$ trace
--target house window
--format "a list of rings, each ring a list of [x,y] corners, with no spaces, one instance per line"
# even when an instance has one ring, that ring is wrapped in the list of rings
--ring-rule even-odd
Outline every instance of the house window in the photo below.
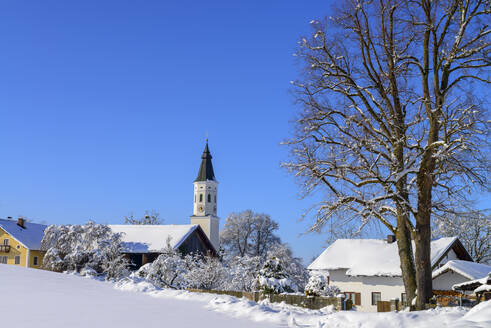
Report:
[[[401,302],[402,306],[406,307],[407,305],[407,300],[406,293],[401,293]]]
[[[200,197],[199,202],[203,202],[203,194],[200,194]]]
[[[33,259],[33,264],[34,266],[38,266],[38,258],[36,255]]]
[[[9,239],[4,239],[3,241],[3,245],[9,245]]]
[[[20,256],[15,256],[15,259],[14,257],[15,262],[13,262],[17,265],[21,264],[20,263]]]
[[[208,202],[211,202],[211,194],[208,194],[208,198],[207,196]]]
[[[361,293],[349,292],[344,292],[346,299],[350,299],[351,300],[353,305],[361,305]]]
[[[372,292],[371,303],[373,305],[377,305],[377,302],[380,301],[381,301],[381,293],[379,292]]]
[[[8,258],[7,256],[0,256],[0,263],[3,264],[7,264]]]

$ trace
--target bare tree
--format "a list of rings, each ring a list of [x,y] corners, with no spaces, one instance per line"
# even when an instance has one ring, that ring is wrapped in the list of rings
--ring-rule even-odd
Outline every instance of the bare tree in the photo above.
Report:
[[[247,210],[239,213],[232,213],[226,218],[225,225],[220,234],[221,245],[232,255],[237,255],[242,257],[246,255],[253,256],[259,256],[264,257],[270,248],[274,245],[280,243],[280,238],[275,233],[278,228],[278,223],[271,219],[269,215],[260,213],[255,213],[251,210]]]
[[[322,22],[312,20],[313,34],[301,40],[297,56],[306,64],[302,79],[294,82],[297,99],[304,109],[296,121],[296,137],[286,142],[291,146],[293,159],[284,165],[299,177],[305,196],[320,188],[327,191],[327,197],[316,209],[312,231],[319,231],[334,223],[340,226],[357,222],[359,231],[372,223],[381,224],[396,235],[404,284],[409,300],[418,294],[417,308],[423,308],[431,295],[430,229],[432,211],[447,211],[447,198],[466,197],[465,192],[475,183],[485,186],[488,168],[484,151],[489,130],[480,101],[482,94],[473,84],[488,82],[488,68],[489,30],[485,22],[490,9],[484,1],[419,1],[385,0],[373,1],[351,0],[343,2],[334,16]],[[413,259],[411,238],[415,239],[416,251]]]
[[[150,211],[146,210],[144,216],[140,218],[135,218],[133,214],[124,217],[124,224],[141,225],[159,225],[163,223],[163,219],[160,219],[160,215],[158,212],[154,211]]]
[[[444,237],[457,236],[474,260],[479,263],[491,263],[491,214],[480,211],[473,210],[454,213],[435,218],[434,223],[433,236],[438,237]]]

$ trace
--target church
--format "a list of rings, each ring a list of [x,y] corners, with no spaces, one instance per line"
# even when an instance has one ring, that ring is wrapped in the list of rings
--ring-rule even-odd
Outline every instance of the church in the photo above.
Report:
[[[122,234],[123,252],[132,263],[132,268],[136,269],[147,263],[154,261],[168,246],[184,254],[195,253],[212,256],[217,256],[219,248],[219,219],[217,215],[217,199],[218,183],[215,177],[212,162],[212,156],[209,150],[207,139],[201,158],[201,163],[197,177],[194,182],[193,214],[190,218],[190,224],[182,225],[109,225],[113,232]]]

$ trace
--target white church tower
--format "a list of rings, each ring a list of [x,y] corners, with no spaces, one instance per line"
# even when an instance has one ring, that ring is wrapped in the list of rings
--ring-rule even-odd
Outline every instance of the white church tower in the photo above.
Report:
[[[193,214],[191,217],[191,224],[199,224],[212,243],[217,252],[219,249],[219,219],[217,216],[217,189],[218,183],[215,179],[212,163],[212,157],[209,151],[208,144],[208,140],[206,140],[206,145],[201,157],[202,159],[198,175],[194,183],[194,199]]]

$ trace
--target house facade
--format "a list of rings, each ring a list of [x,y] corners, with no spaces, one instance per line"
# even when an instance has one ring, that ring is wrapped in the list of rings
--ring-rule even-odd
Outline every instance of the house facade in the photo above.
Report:
[[[41,268],[44,252],[40,250],[41,242],[46,226],[44,225],[27,222],[20,217],[17,221],[8,219],[0,219],[0,264],[16,265],[25,267],[36,268]]]
[[[329,284],[336,286],[344,293],[347,298],[351,299],[356,308],[361,311],[372,312],[377,311],[377,302],[398,299],[405,305],[407,301],[401,272],[397,246],[392,237],[387,240],[367,239],[338,239],[307,267],[311,271],[329,276]],[[459,240],[455,237],[438,239],[431,242],[431,261],[433,269],[441,267],[450,260],[459,260],[472,261],[472,259]]]

